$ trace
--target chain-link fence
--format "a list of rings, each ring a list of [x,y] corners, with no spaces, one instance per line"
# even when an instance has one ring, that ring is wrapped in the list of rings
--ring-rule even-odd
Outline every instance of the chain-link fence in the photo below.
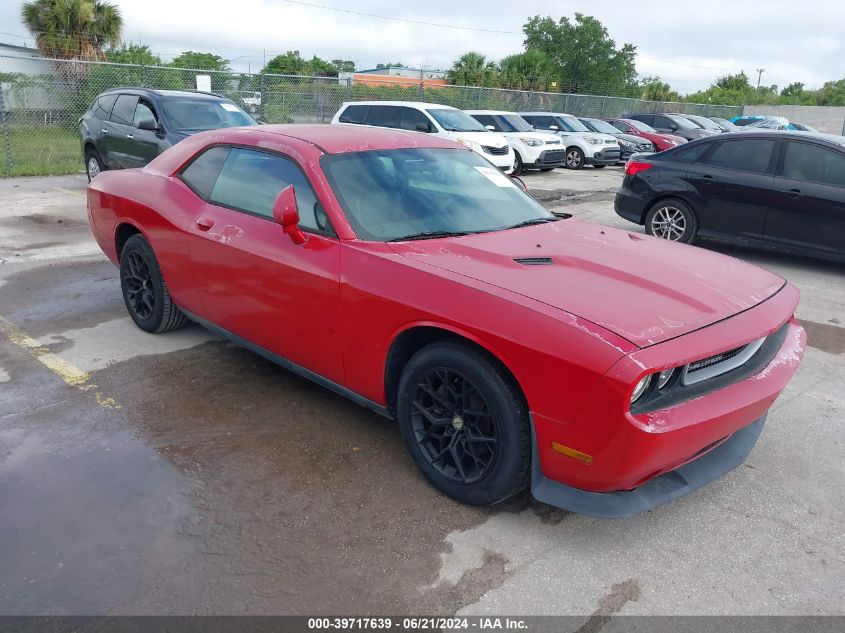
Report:
[[[727,116],[741,115],[742,108],[675,102],[658,102],[619,97],[539,92],[476,87],[432,85],[422,79],[390,77],[389,83],[373,79],[355,80],[351,78],[294,76],[211,71],[97,62],[78,62],[0,56],[0,153],[0,176],[78,173],[83,169],[77,121],[99,93],[111,88],[132,86],[164,90],[197,89],[198,76],[208,76],[211,90],[229,98],[266,123],[328,123],[343,101],[368,100],[419,101],[449,105],[464,109],[487,109],[566,112],[579,116],[608,117],[626,113],[668,111]]]

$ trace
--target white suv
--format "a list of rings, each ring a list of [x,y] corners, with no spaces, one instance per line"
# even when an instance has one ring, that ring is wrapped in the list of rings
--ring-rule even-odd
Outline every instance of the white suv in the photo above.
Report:
[[[481,155],[505,173],[511,173],[514,165],[514,152],[505,138],[490,131],[461,110],[449,106],[426,103],[382,101],[362,101],[360,102],[344,102],[331,121],[332,124],[354,124],[393,128],[432,134],[461,143]]]
[[[551,131],[564,139],[567,149],[565,166],[570,169],[580,169],[585,165],[592,165],[599,168],[614,164],[621,159],[621,151],[617,139],[611,135],[592,132],[572,115],[560,113],[536,112],[521,112],[520,115],[538,131]]]
[[[552,133],[538,132],[518,114],[512,112],[488,110],[466,110],[465,112],[478,121],[488,129],[504,136],[514,150],[514,174],[519,174],[528,168],[536,168],[542,171],[548,171],[565,163],[566,155],[565,147],[561,138]]]

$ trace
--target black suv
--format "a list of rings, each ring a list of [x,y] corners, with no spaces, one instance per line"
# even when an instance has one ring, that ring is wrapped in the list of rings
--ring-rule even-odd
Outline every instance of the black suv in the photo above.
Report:
[[[256,125],[257,121],[231,101],[217,94],[195,91],[175,91],[138,88],[116,88],[100,94],[79,121],[82,151],[89,180],[103,170],[142,167],[169,147],[193,133],[217,128]]]

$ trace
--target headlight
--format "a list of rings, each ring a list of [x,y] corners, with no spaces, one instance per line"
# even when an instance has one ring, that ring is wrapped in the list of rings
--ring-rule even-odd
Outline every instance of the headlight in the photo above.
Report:
[[[603,144],[604,140],[597,138],[586,138],[586,141],[590,144],[595,145],[599,145]]]
[[[521,137],[518,139],[525,144],[532,147],[542,146],[545,143],[541,140],[532,138]]]
[[[649,374],[641,379],[636,385],[631,396],[631,404],[635,403],[643,394],[646,390],[650,384],[653,374]]]
[[[480,144],[474,141],[467,139],[462,138],[458,138],[457,141],[463,145],[477,152],[483,152]]]
[[[634,144],[628,141],[619,139],[621,140],[618,141],[620,145],[626,148],[635,148]]]
[[[657,385],[658,389],[663,389],[666,385],[671,379],[675,372],[675,368],[671,368],[660,372],[657,379]]]

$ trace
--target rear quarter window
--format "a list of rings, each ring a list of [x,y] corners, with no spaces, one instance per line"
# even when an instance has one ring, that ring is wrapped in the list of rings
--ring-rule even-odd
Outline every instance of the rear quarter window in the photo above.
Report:
[[[229,147],[215,147],[205,151],[193,160],[181,173],[181,179],[198,195],[204,199],[209,199],[219,174],[229,152]]]
[[[350,105],[341,114],[339,118],[339,122],[344,123],[362,124],[365,119],[368,107],[367,105]]]

